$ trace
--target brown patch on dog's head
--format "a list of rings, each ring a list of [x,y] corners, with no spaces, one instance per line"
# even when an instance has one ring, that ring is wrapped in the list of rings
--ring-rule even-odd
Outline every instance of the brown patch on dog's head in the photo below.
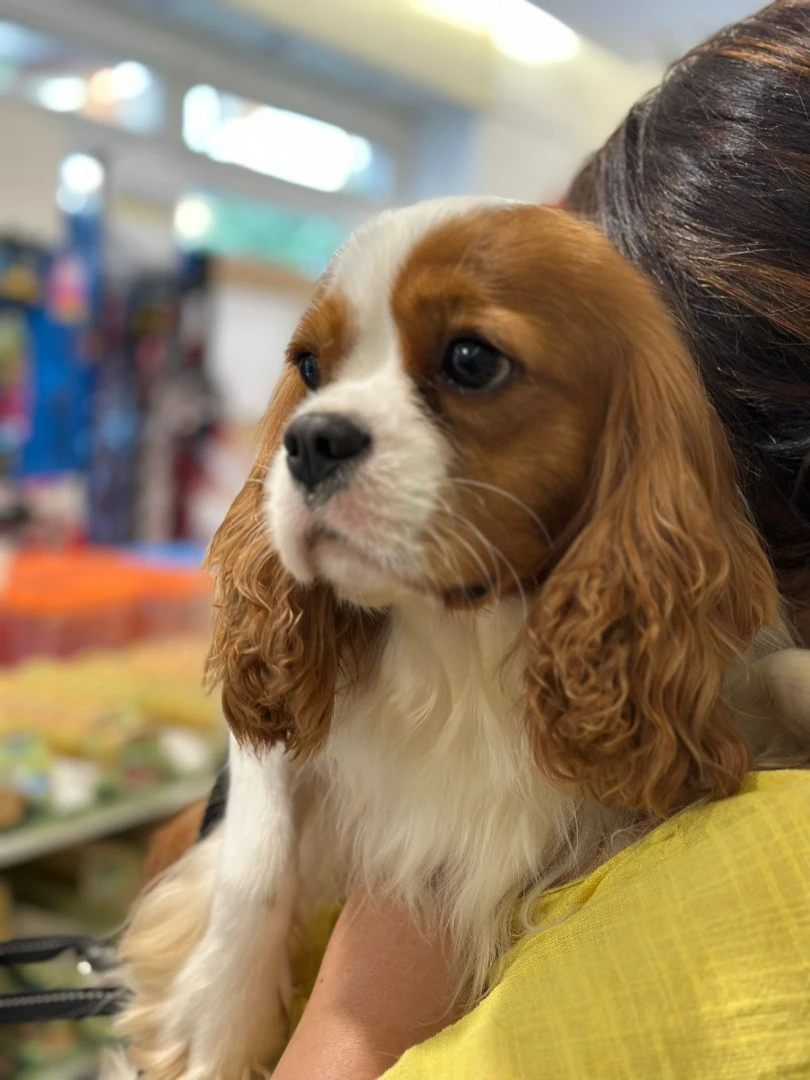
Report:
[[[538,763],[554,777],[581,784],[598,798],[662,816],[699,794],[726,795],[735,790],[750,763],[747,749],[722,698],[727,668],[763,626],[776,625],[780,609],[774,577],[739,496],[732,457],[691,359],[653,288],[603,238],[563,213],[532,207],[483,211],[438,227],[414,248],[397,281],[392,303],[409,372],[454,449],[447,521],[440,523],[444,566],[502,561],[496,588],[506,592],[538,584],[527,628],[529,701]],[[490,394],[463,394],[436,375],[447,343],[460,338],[486,342],[511,361],[511,375]]]

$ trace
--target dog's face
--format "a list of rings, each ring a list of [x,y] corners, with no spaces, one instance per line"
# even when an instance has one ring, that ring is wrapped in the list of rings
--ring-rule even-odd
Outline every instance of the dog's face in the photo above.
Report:
[[[561,214],[532,207],[458,202],[423,205],[383,217],[360,231],[338,256],[291,342],[285,378],[299,381],[302,400],[289,416],[267,480],[270,530],[286,568],[300,581],[327,580],[341,596],[362,604],[386,604],[408,594],[432,595],[450,606],[488,601],[495,594],[529,588],[551,556],[553,546],[583,503],[615,365],[610,364],[611,290],[599,284],[600,267],[583,265],[579,231]]]
[[[213,543],[210,564],[217,570],[219,603],[209,673],[222,681],[225,712],[236,734],[257,743],[283,739],[294,749],[314,750],[328,733],[336,687],[356,680],[379,644],[387,605],[422,595],[452,609],[493,603],[513,591],[525,599],[526,712],[538,764],[555,778],[576,781],[600,799],[663,814],[695,795],[734,791],[748,764],[748,751],[723,700],[723,681],[731,661],[780,615],[773,575],[740,501],[730,451],[689,356],[652,287],[596,232],[563,213],[489,200],[445,200],[386,215],[359,231],[336,258],[291,343],[285,371],[267,415],[258,460]]]

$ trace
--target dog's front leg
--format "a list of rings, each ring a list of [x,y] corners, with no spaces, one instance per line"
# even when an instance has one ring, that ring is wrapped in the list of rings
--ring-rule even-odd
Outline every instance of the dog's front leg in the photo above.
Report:
[[[290,989],[288,941],[295,895],[295,829],[289,763],[280,747],[260,754],[239,746],[232,738],[229,758],[230,780],[226,811],[220,834],[210,918],[206,932],[175,980],[165,1012],[160,1043],[175,1050],[172,1056],[180,1068],[175,1074],[185,1080],[247,1080],[258,1075],[280,1048],[286,1033],[284,1005]]]

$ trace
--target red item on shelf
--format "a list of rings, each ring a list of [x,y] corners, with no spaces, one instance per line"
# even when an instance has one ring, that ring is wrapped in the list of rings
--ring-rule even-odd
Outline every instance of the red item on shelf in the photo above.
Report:
[[[121,647],[145,637],[162,636],[203,629],[207,622],[211,596],[211,581],[202,571],[144,566],[111,549],[87,547],[64,551],[25,551],[14,557],[9,575],[0,594],[0,663],[14,663],[33,655],[68,656],[89,648]]]

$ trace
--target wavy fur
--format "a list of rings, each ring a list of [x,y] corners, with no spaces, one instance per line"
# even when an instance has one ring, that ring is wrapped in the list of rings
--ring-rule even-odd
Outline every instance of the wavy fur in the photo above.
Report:
[[[732,457],[716,416],[706,400],[689,357],[670,322],[654,309],[651,295],[633,323],[634,337],[625,342],[624,372],[608,410],[584,524],[536,600],[529,624],[529,698],[536,727],[535,751],[538,764],[554,778],[579,783],[602,802],[647,811],[661,818],[700,796],[722,797],[734,793],[751,764],[751,753],[722,694],[730,666],[744,654],[761,628],[780,624],[780,606],[772,571],[737,490]]]
[[[313,881],[329,881],[338,899],[356,883],[400,897],[421,921],[447,930],[459,993],[471,1003],[486,992],[515,933],[515,908],[531,929],[533,901],[546,889],[587,872],[666,816],[697,800],[733,795],[747,770],[810,762],[810,663],[782,629],[777,585],[738,490],[730,453],[690,358],[652,288],[592,231],[550,211],[452,200],[392,214],[361,231],[342,253],[296,337],[292,352],[318,350],[331,377],[306,402],[293,365],[287,369],[264,423],[260,456],[213,543],[208,561],[218,578],[208,680],[222,683],[223,709],[233,733],[232,782],[216,861],[209,841],[183,858],[139,903],[125,945],[136,994],[125,1022],[148,1080],[246,1080],[263,1074],[275,1039],[282,1038],[287,945],[295,923],[307,923]],[[326,408],[360,417],[372,430],[374,448],[353,480],[328,499],[304,501],[276,453],[291,416]],[[459,307],[490,320],[524,360],[523,378],[486,404],[446,392],[422,368],[445,345],[424,336],[451,323]],[[367,545],[347,554],[327,550],[313,581],[289,567],[306,567],[319,535],[313,524]],[[451,298],[446,311],[430,307],[443,288]],[[377,602],[396,571],[388,605]]]
[[[368,662],[384,618],[338,602],[328,585],[301,586],[284,567],[270,544],[264,505],[264,487],[268,464],[294,407],[302,396],[297,376],[288,370],[282,379],[261,428],[261,451],[249,478],[213,539],[205,564],[217,575],[212,640],[205,675],[210,687],[221,683],[223,710],[230,727],[240,740],[257,747],[282,741],[293,753],[312,754],[323,742],[329,730],[339,676],[346,685],[358,679]]]

